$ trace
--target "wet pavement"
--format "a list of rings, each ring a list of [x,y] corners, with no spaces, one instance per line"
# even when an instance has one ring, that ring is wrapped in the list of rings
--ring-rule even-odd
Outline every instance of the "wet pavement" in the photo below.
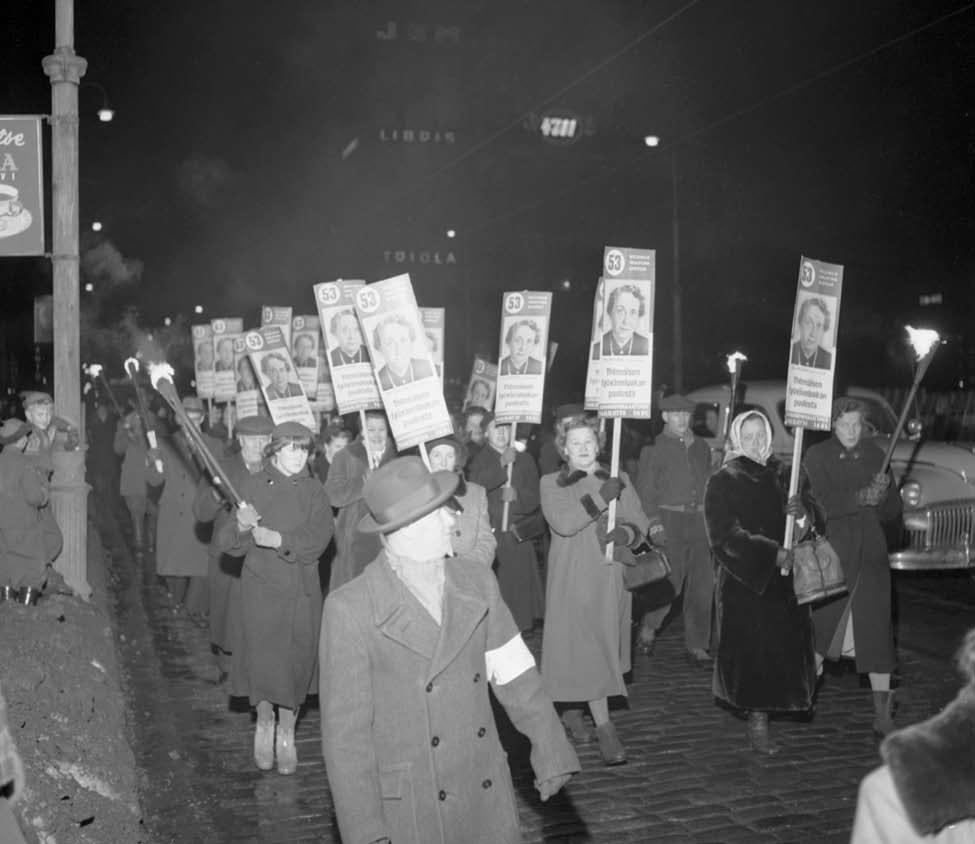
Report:
[[[773,720],[773,730],[784,751],[771,759],[759,758],[748,749],[741,720],[713,703],[708,672],[685,662],[679,617],[662,632],[653,656],[635,656],[628,706],[612,713],[630,757],[627,766],[605,768],[594,745],[578,748],[583,770],[561,795],[541,805],[532,786],[526,743],[504,728],[526,842],[744,842],[847,842],[860,778],[878,763],[877,744],[871,734],[872,707],[869,687],[851,670],[829,667],[813,718]],[[179,610],[156,580],[151,559],[137,563],[124,548],[115,548],[110,575],[118,616],[116,634],[125,673],[146,826],[158,844],[202,842],[339,842],[320,748],[318,707],[307,706],[297,728],[298,772],[291,777],[257,771],[252,762],[253,717],[243,701],[230,701],[209,648],[207,632]],[[960,685],[949,659],[974,615],[975,583],[965,575],[943,578],[897,575],[900,671],[899,723],[924,720],[953,698]],[[527,638],[537,654],[540,635]]]

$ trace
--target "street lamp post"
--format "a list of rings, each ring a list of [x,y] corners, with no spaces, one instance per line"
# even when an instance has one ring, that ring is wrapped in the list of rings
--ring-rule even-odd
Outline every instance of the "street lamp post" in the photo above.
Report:
[[[55,562],[56,568],[75,592],[87,597],[91,591],[87,581],[87,517],[84,454],[84,428],[81,403],[81,380],[79,320],[78,110],[78,86],[88,63],[74,52],[74,0],[55,0],[55,48],[53,54],[43,59],[43,68],[52,85],[52,231],[54,366],[54,396],[56,413],[78,428],[81,441],[77,451],[56,451],[52,490],[52,508],[63,536],[63,550]]]

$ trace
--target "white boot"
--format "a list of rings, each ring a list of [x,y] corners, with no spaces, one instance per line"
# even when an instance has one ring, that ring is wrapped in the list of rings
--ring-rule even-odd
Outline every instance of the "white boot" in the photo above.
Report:
[[[297,766],[297,756],[295,742],[295,712],[279,706],[279,722],[275,742],[275,751],[277,759],[277,767],[279,774],[288,775],[295,773]]]
[[[258,706],[258,714],[254,740],[254,759],[257,766],[260,770],[269,771],[274,767],[274,755],[275,725],[273,707],[268,703],[262,701]]]

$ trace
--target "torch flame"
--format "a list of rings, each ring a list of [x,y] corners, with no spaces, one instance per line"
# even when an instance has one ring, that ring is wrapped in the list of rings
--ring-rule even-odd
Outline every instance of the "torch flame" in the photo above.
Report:
[[[909,337],[909,341],[914,350],[918,360],[924,358],[940,341],[940,336],[937,331],[930,329],[916,329],[910,326],[905,326]]]
[[[734,374],[738,369],[740,363],[744,363],[748,360],[747,356],[738,351],[736,351],[726,357],[726,363],[729,373]]]
[[[153,363],[149,365],[149,372],[150,380],[154,388],[158,390],[158,382],[164,378],[172,381],[174,374],[174,369],[167,363],[163,362],[161,363]]]
[[[102,374],[103,368],[102,364],[93,363],[86,367],[86,374],[93,378],[98,378]]]
[[[133,357],[129,357],[124,362],[124,367],[127,374],[134,378],[140,367],[140,364],[137,358]],[[131,364],[131,370],[129,369]]]

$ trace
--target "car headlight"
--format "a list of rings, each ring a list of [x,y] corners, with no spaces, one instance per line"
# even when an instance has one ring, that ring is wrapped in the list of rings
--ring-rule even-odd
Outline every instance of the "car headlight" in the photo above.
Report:
[[[921,503],[922,499],[922,487],[920,483],[916,481],[907,481],[901,488],[901,495],[904,505],[910,508],[918,507]]]

